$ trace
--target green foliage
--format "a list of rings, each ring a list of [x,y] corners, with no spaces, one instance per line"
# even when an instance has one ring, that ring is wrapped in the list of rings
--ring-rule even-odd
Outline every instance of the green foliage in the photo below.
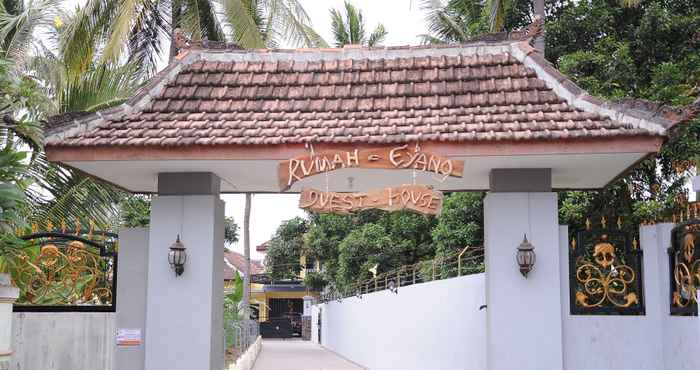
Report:
[[[311,21],[305,10],[297,0],[217,0],[221,5],[224,11],[224,22],[225,30],[231,34],[229,38],[239,45],[246,48],[279,47],[283,42],[304,47],[327,47],[327,43],[311,28]]]
[[[238,308],[243,296],[243,281],[239,275],[235,273],[234,280],[232,285],[233,289],[224,296],[224,318],[225,322],[234,321],[240,320],[239,312]]]
[[[224,241],[229,244],[233,244],[238,242],[239,238],[239,226],[232,217],[225,217],[225,224]]]
[[[310,214],[306,228],[291,228],[284,223],[275,235],[287,234],[283,230],[301,233],[301,244],[295,241],[299,239],[288,236],[285,239],[293,239],[296,243],[281,243],[273,241],[269,247],[266,262],[266,266],[277,265],[298,266],[298,255],[303,253],[310,259],[321,260],[322,272],[309,274],[305,280],[306,287],[317,290],[329,284],[341,289],[354,282],[370,276],[370,269],[377,265],[377,273],[381,273],[459,250],[468,245],[481,246],[483,238],[482,193],[453,193],[445,197],[442,215],[438,218],[407,212],[389,212],[370,210],[351,215],[323,214]],[[300,252],[288,250],[293,244]],[[290,276],[295,272],[288,268],[286,276]]]
[[[305,287],[313,291],[320,291],[328,284],[328,280],[326,278],[323,273],[317,272],[309,272],[305,275],[303,283]]]
[[[565,3],[556,16],[548,19],[546,56],[579,85],[591,93],[606,99],[633,97],[648,99],[671,105],[687,105],[697,98],[697,87],[700,82],[700,41],[696,33],[700,26],[700,9],[696,2],[682,0],[668,1],[654,0],[642,1],[638,8],[623,8],[615,1],[595,0],[590,2],[577,2]],[[628,221],[626,225],[648,219],[665,219],[677,209],[679,200],[687,199],[686,185],[693,165],[693,159],[700,155],[700,120],[696,118],[676,130],[671,141],[664,145],[659,155],[642,162],[627,176],[598,192],[568,192],[560,195],[560,221],[581,227],[586,217],[598,218],[600,214],[619,215]]]
[[[379,45],[386,37],[388,33],[382,24],[378,24],[369,36],[367,36],[365,26],[365,21],[363,17],[362,11],[357,8],[347,1],[344,2],[345,14],[342,14],[340,10],[334,9],[330,9],[331,17],[331,25],[336,47],[342,47],[349,44],[361,45],[370,47]]]
[[[223,312],[224,324],[224,334],[226,338],[226,343],[234,343],[234,337],[236,333],[233,325],[229,324],[241,320],[241,316],[239,312],[239,306],[243,296],[243,281],[238,274],[235,274],[233,285],[233,289],[224,296],[224,305]]]
[[[140,195],[136,195],[127,198],[120,203],[120,212],[121,220],[120,224],[124,227],[132,228],[141,227],[148,227],[150,223],[150,219],[151,201],[150,196]]]
[[[445,198],[442,213],[438,219],[438,223],[432,231],[432,237],[436,244],[439,252],[443,254],[453,253],[467,246],[477,247],[483,245],[483,193],[453,193]]]
[[[392,239],[387,235],[386,230],[381,225],[370,223],[362,226],[352,231],[348,235],[339,245],[338,269],[336,280],[336,286],[340,287],[344,287],[357,281],[366,279],[371,276],[370,270],[374,265],[378,264],[383,271],[388,266],[392,266],[391,260],[396,257],[393,251]]]
[[[299,217],[297,217],[283,222],[277,230],[275,234],[271,239],[265,259],[265,265],[272,278],[276,280],[296,278],[301,268],[300,265],[300,258],[303,245],[303,236],[308,229],[307,221]]]

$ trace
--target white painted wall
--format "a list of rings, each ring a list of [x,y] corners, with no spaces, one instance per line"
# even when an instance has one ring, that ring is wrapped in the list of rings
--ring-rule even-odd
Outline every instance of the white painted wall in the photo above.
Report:
[[[115,334],[114,313],[15,313],[13,324],[14,353],[11,364],[11,370],[112,370]]]
[[[479,311],[479,307],[485,303],[484,292],[484,274],[473,275],[398,288],[398,294],[385,291],[363,295],[362,300],[354,297],[344,299],[341,303],[331,302],[314,306],[312,310],[312,339],[317,342],[317,310],[322,309],[322,345],[344,357],[373,370],[394,369],[410,370],[415,369],[448,370],[462,369],[486,370],[486,314],[485,310]]]
[[[142,336],[145,331],[146,311],[146,299],[148,256],[148,228],[127,228],[119,230],[119,251],[118,260],[116,313],[115,317],[116,323],[116,329],[136,329],[141,330]],[[114,370],[144,370],[145,349],[144,342],[139,346],[123,346],[117,347],[114,340]]]
[[[146,351],[145,370],[220,370],[223,366],[223,271],[223,259],[224,205],[217,195],[201,195],[197,196],[160,196],[153,199],[152,204],[149,245],[146,326],[145,339]],[[187,249],[188,257],[183,276],[176,277],[167,260],[170,245],[174,242],[177,234],[181,234],[181,240]]]
[[[568,235],[566,226],[560,228],[560,238],[562,289],[562,315],[564,319],[564,351],[565,370],[592,370],[613,368],[627,370],[676,370],[700,368],[700,320],[696,317],[674,317],[669,315],[669,270],[666,250],[670,245],[670,223],[651,226],[643,226],[640,230],[640,245],[644,253],[643,262],[644,288],[646,316],[581,316],[570,315],[568,268]]]
[[[559,370],[563,369],[562,346],[562,322],[560,286],[558,206],[556,193],[489,193],[484,200],[484,225],[486,272],[486,294],[488,307],[487,322],[487,361],[489,370]],[[520,274],[516,260],[516,250],[525,235],[534,246],[537,258],[533,269],[526,279]]]

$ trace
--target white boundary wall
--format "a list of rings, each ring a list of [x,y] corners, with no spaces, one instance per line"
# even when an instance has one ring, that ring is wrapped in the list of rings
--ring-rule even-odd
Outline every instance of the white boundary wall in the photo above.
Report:
[[[13,348],[15,352],[12,357],[10,370],[111,370],[113,366],[115,322],[113,313],[91,313],[75,312],[73,313],[15,313],[13,325]]]
[[[640,245],[643,252],[644,295],[646,312],[645,316],[570,316],[568,265],[568,252],[567,227],[562,227],[560,231],[561,244],[562,294],[562,315],[564,319],[564,332],[565,370],[582,370],[615,368],[625,370],[679,370],[700,368],[700,320],[696,317],[685,317],[669,316],[669,269],[667,249],[670,245],[670,234],[673,224],[659,224],[650,226],[642,226],[640,230]]]
[[[374,370],[391,369],[458,369],[481,370],[488,369],[486,361],[486,310],[480,312],[477,308],[485,302],[485,281],[483,273],[400,288],[398,295],[385,291],[364,295],[361,300],[355,297],[313,306],[312,311],[312,341],[318,342],[318,314],[320,309],[322,318],[321,345],[350,360]],[[561,285],[560,292],[563,336],[562,340],[564,370],[595,370],[604,369],[637,370],[681,370],[700,369],[700,319],[696,317],[678,317],[669,315],[669,270],[667,249],[670,245],[671,224],[659,224],[640,228],[640,246],[643,251],[644,293],[646,316],[570,316],[568,247],[568,227],[560,226],[559,261]],[[507,356],[529,356],[514,346]],[[523,310],[522,305],[510,309]]]
[[[344,299],[342,303],[334,302],[312,306],[312,340],[318,341],[318,311],[322,310],[322,345],[347,359],[374,370],[391,369],[417,369],[448,370],[459,369],[486,370],[486,311],[478,308],[485,303],[485,282],[484,273],[436,281],[399,288],[398,294],[385,291],[363,295],[361,299],[354,297]]]

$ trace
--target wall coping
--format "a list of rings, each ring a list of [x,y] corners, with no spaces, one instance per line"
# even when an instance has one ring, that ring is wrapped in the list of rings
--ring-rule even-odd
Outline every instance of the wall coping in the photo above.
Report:
[[[13,303],[19,296],[19,288],[13,286],[9,274],[5,273],[0,273],[0,303]]]

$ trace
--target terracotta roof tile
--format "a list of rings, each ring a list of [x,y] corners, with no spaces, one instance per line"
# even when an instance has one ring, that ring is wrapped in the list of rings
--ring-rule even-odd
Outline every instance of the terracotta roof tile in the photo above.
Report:
[[[288,60],[196,60],[165,77],[165,87],[141,110],[137,110],[127,117],[107,116],[98,126],[49,143],[56,146],[280,144],[309,142],[395,143],[416,140],[430,140],[466,142],[484,140],[553,140],[616,136],[659,135],[659,132],[616,121],[597,111],[585,111],[571,105],[532,69],[508,52],[490,52],[477,54],[473,51],[456,54],[449,47],[407,50],[431,50],[431,55],[410,55],[376,58],[366,56],[399,48],[362,50],[361,57],[348,58],[314,59],[314,53],[329,53],[329,51],[303,51],[306,59]],[[559,86],[573,95],[582,94],[581,90],[565,78]],[[542,68],[556,78],[564,76],[542,61]],[[264,58],[268,55],[252,51],[236,51],[248,53],[246,59]],[[607,104],[584,94],[580,98],[593,105]],[[528,57],[541,58],[536,52]],[[673,111],[666,116],[678,116]]]

